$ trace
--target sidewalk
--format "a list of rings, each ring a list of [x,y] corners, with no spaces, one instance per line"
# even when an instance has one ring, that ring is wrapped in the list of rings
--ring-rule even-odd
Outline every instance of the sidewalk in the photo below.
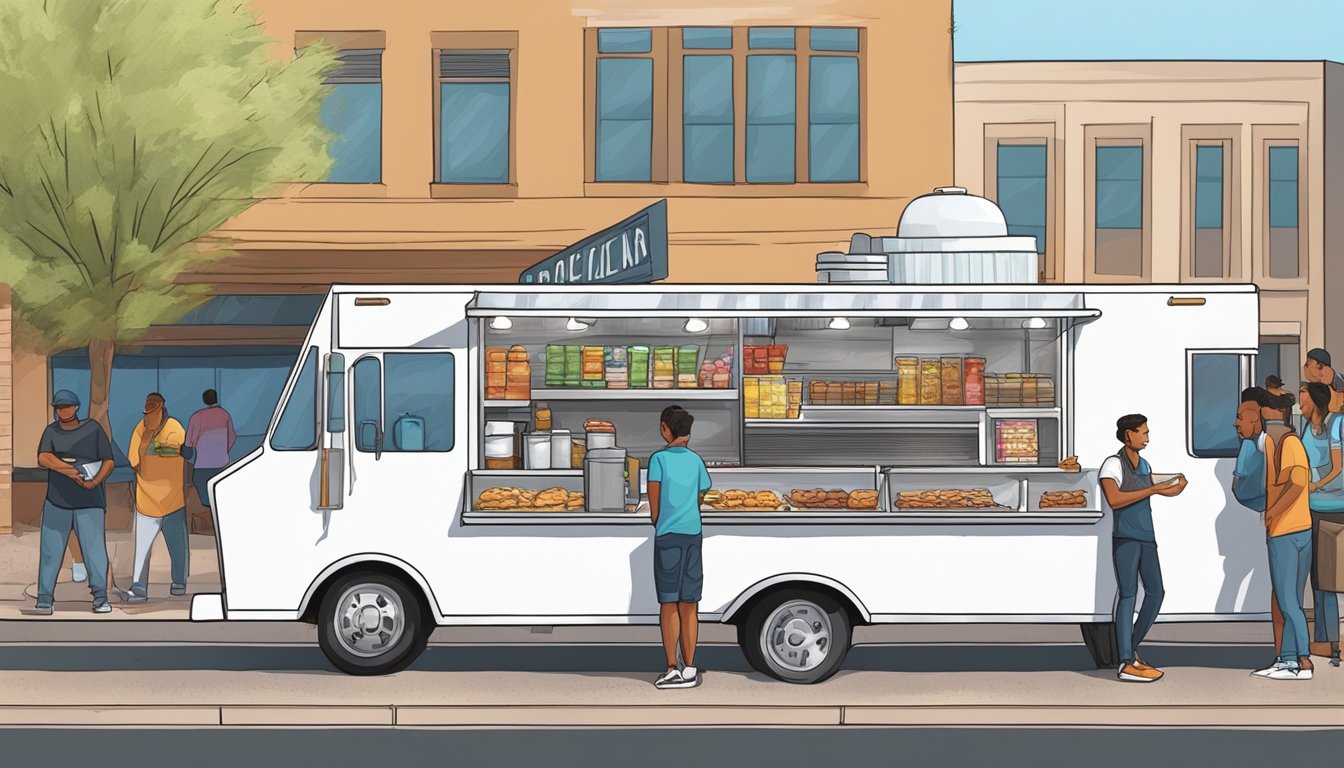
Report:
[[[1344,724],[1344,671],[1318,659],[1316,680],[1290,683],[1252,679],[1248,672],[1271,657],[1267,625],[1159,625],[1147,654],[1168,673],[1155,685],[1118,684],[1112,671],[1089,669],[1086,652],[1070,627],[865,627],[841,674],[817,686],[790,686],[749,671],[727,627],[708,627],[700,662],[706,673],[702,687],[685,691],[658,691],[650,684],[662,661],[655,628],[558,628],[550,635],[527,628],[440,629],[430,650],[408,671],[388,677],[355,678],[331,671],[318,649],[302,642],[314,629],[289,625],[281,642],[229,645],[205,633],[216,625],[197,625],[178,637],[187,646],[99,644],[103,650],[73,639],[65,644],[15,641],[0,645],[0,726],[526,727],[723,726],[1085,726],[1325,728]],[[25,621],[23,633],[35,639],[39,627]],[[120,625],[118,634],[149,627]],[[229,627],[234,632],[258,627],[250,624]]]
[[[188,596],[174,598],[170,596],[170,560],[162,537],[156,540],[151,556],[150,602],[143,604],[120,603],[113,591],[113,586],[129,591],[134,563],[134,542],[131,531],[108,531],[106,537],[110,568],[109,599],[114,611],[95,617],[101,622],[141,618],[183,620],[189,619],[190,595],[199,592],[219,592],[220,586],[217,551],[214,536],[190,535]],[[48,617],[29,614],[36,601],[40,534],[37,530],[21,528],[12,535],[0,535],[0,619],[48,620],[64,618],[90,619],[91,595],[87,583],[73,583],[68,563],[61,568],[54,596],[53,616]]]

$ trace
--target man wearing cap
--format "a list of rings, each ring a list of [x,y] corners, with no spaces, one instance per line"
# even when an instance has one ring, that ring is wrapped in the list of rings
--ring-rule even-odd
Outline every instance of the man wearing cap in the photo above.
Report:
[[[185,509],[185,464],[180,452],[186,436],[182,425],[168,415],[162,394],[152,393],[147,396],[142,421],[135,428],[130,443],[129,460],[136,474],[135,555],[132,587],[125,599],[131,602],[145,602],[148,597],[151,547],[161,532],[171,559],[171,595],[185,596],[188,570],[189,543]]]
[[[1339,373],[1333,368],[1331,355],[1325,350],[1321,348],[1314,348],[1307,353],[1307,358],[1303,367],[1304,379],[1308,382],[1316,382],[1324,384],[1331,388],[1332,394],[1330,412],[1335,413],[1344,412],[1344,374]]]
[[[54,587],[72,529],[82,548],[94,613],[110,613],[106,594],[108,563],[104,530],[105,498],[103,483],[114,468],[112,446],[106,433],[96,421],[78,419],[79,399],[72,391],[60,390],[51,398],[55,421],[44,429],[38,448],[38,465],[48,470],[48,482],[41,523],[39,573],[36,612],[45,615],[52,614]]]

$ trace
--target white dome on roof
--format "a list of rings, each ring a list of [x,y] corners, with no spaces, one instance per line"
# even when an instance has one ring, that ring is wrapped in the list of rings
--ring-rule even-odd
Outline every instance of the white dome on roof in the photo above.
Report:
[[[996,204],[982,197],[967,194],[963,187],[940,187],[933,192],[914,199],[905,208],[899,222],[897,238],[1004,237],[1008,235],[1005,217]]]

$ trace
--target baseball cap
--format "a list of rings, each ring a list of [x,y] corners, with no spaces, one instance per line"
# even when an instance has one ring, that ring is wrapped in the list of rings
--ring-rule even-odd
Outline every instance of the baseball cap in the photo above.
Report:
[[[1331,356],[1325,349],[1319,348],[1314,348],[1307,353],[1307,359],[1316,361],[1322,365],[1328,367],[1332,367]]]
[[[1283,383],[1279,376],[1271,375],[1266,378],[1266,388],[1282,388]]]
[[[144,413],[148,414],[163,407],[165,403],[164,398],[159,393],[152,393],[147,396],[144,409]]]
[[[81,405],[80,401],[77,395],[71,391],[63,389],[55,392],[52,398],[51,404],[56,407],[73,406],[77,407]]]

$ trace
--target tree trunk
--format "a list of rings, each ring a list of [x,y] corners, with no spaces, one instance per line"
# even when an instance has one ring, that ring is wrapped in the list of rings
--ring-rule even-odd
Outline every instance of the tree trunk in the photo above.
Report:
[[[110,441],[114,440],[109,415],[109,404],[110,386],[115,348],[115,342],[109,339],[92,339],[89,343],[88,350],[91,378],[90,389],[89,418],[95,420],[103,427]]]

